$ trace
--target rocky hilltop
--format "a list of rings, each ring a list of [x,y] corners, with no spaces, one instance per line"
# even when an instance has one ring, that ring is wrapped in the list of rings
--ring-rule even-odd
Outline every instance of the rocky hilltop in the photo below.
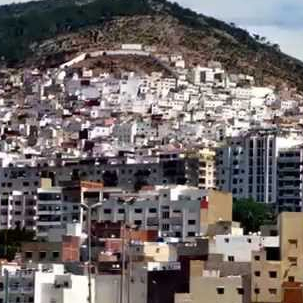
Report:
[[[281,52],[277,44],[272,44],[262,37],[254,36],[232,24],[228,24],[219,20],[199,14],[164,0],[97,0],[93,1],[77,0],[43,0],[45,1],[10,5],[0,7],[0,37],[2,42],[0,46],[0,56],[11,65],[29,64],[54,65],[58,64],[80,52],[98,49],[110,49],[118,47],[123,43],[140,43],[155,47],[163,53],[182,53],[189,64],[193,65],[211,60],[220,61],[229,72],[243,73],[253,75],[259,84],[272,84],[278,87],[285,84],[303,91],[303,63]]]

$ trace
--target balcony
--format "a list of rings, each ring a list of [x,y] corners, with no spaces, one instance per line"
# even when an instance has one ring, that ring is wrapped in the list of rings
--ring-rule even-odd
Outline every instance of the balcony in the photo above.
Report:
[[[171,217],[169,220],[169,224],[176,225],[182,225],[183,221],[182,215],[179,217]]]
[[[156,218],[147,218],[147,226],[159,226],[159,221],[158,217],[154,217]]]

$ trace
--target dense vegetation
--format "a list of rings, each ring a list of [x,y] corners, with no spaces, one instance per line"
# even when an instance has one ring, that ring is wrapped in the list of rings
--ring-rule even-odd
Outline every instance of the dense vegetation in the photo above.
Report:
[[[0,233],[0,258],[5,258],[9,260],[13,260],[15,256],[16,253],[20,251],[21,245],[22,242],[31,241],[33,241],[35,234],[34,232],[26,231],[19,228],[15,228],[17,229],[1,230]]]
[[[56,48],[45,48],[45,40],[78,33],[78,38],[93,31],[97,28],[107,40],[123,43],[129,41],[124,34],[127,29],[120,30],[115,37],[110,37],[110,27],[115,25],[111,22],[119,17],[162,16],[176,19],[180,25],[189,30],[184,30],[184,36],[174,39],[182,30],[175,33],[173,37],[168,35],[164,40],[162,28],[167,26],[167,22],[160,23],[158,28],[153,28],[154,37],[148,37],[148,28],[141,28],[140,32],[135,25],[128,30],[138,37],[130,41],[134,43],[152,43],[156,44],[162,36],[160,45],[172,43],[171,49],[182,47],[195,52],[199,63],[201,58],[220,61],[226,69],[232,72],[248,73],[256,77],[257,84],[271,84],[279,86],[285,84],[298,88],[303,92],[303,63],[282,53],[278,45],[270,43],[266,38],[258,35],[251,35],[246,31],[239,28],[234,24],[229,24],[213,18],[198,14],[177,4],[164,0],[44,0],[25,3],[0,6],[0,58],[11,64],[19,63],[28,58],[36,58],[40,62],[40,54],[45,59],[50,55],[56,65],[61,59],[65,60],[64,54],[85,49],[95,43],[94,39],[86,44],[80,45],[78,49],[62,49],[60,42],[50,42],[51,47],[55,44]],[[117,38],[125,37],[123,41]],[[171,28],[173,33],[176,28]],[[177,41],[174,46],[172,41]],[[37,47],[42,44],[42,48]]]
[[[7,60],[14,61],[22,60],[31,53],[30,45],[35,42],[39,43],[44,40],[64,33],[74,32],[83,27],[102,24],[103,21],[112,16],[130,16],[138,14],[147,14],[151,11],[146,0],[98,0],[91,2],[76,2],[72,0],[46,0],[39,2],[32,2],[24,4],[17,4],[4,6],[0,8],[0,37],[2,42],[0,45],[0,56],[4,56]]]
[[[21,60],[31,54],[30,44],[37,43],[60,34],[72,32],[87,26],[100,25],[106,20],[114,16],[127,16],[151,14],[157,14],[160,12],[155,9],[155,5],[160,5],[161,9],[160,13],[168,13],[175,17],[186,25],[198,29],[212,27],[222,30],[235,37],[239,42],[247,44],[255,50],[261,45],[244,30],[238,28],[212,18],[199,15],[189,9],[185,9],[175,3],[170,3],[164,0],[155,0],[151,2],[144,0],[103,0],[87,1],[83,0],[79,1],[73,0],[46,0],[42,1],[8,5],[0,7],[0,37],[2,42],[0,46],[0,56],[13,61]]]
[[[260,226],[268,224],[272,224],[275,223],[275,218],[273,210],[267,205],[263,203],[258,203],[251,199],[242,199],[240,200],[234,200],[233,205],[233,220],[240,223],[243,228],[245,233],[256,232],[260,231]]]

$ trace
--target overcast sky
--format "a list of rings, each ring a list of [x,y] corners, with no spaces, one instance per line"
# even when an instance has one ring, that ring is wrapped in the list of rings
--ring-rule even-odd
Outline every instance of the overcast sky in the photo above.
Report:
[[[303,0],[176,0],[181,5],[210,16],[216,17],[223,20],[234,23],[252,32],[266,36],[272,42],[280,44],[283,51],[288,53],[303,60]]]

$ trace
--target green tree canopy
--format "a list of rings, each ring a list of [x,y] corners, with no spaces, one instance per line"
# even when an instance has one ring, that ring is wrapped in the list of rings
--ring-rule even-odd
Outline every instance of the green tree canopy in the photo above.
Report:
[[[272,224],[275,220],[275,216],[273,210],[267,204],[256,202],[252,199],[241,199],[233,201],[233,220],[240,223],[243,228],[245,233],[256,232],[260,231],[260,226],[267,224]]]

